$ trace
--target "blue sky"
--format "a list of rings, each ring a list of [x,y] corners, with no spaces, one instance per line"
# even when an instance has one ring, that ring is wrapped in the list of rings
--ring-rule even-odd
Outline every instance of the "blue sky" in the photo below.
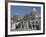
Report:
[[[34,7],[39,14],[41,11],[41,7],[33,6],[19,6],[11,5],[11,11],[12,15],[18,15],[23,16],[27,13],[33,12],[32,11]]]

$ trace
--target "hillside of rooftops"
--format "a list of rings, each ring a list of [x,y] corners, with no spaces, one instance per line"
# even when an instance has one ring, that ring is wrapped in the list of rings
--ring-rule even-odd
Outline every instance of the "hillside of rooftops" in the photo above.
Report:
[[[41,28],[41,13],[37,12],[37,11],[34,7],[33,10],[31,12],[27,13],[26,14],[22,16],[18,15],[18,13],[15,14],[17,15],[11,16],[11,24],[13,27],[14,23],[16,26],[14,28],[12,27],[13,31],[14,30],[20,31],[18,30],[21,29],[20,32],[22,30],[23,32],[22,28],[23,29],[29,30],[27,29],[31,30],[29,29],[36,30],[40,30]],[[19,24],[16,24],[17,23]]]

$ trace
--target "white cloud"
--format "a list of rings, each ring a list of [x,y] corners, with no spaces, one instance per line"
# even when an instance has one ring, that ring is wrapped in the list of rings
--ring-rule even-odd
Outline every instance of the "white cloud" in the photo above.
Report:
[[[33,8],[33,11],[36,12],[36,10],[37,9]]]
[[[18,13],[15,14],[18,15]]]

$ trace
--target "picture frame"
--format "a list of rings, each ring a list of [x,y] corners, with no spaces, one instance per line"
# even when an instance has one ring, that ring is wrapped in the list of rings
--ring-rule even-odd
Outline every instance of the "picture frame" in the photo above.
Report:
[[[26,36],[26,35],[41,35],[41,34],[45,34],[45,3],[44,2],[27,2],[27,1],[8,1],[8,2],[5,2],[5,36]],[[32,24],[32,25],[29,25],[30,23],[28,22],[28,23],[26,23],[26,27],[25,24],[23,25],[22,26],[20,25],[19,27],[17,23],[17,26],[15,26],[16,23],[14,25],[10,23],[13,23],[16,22],[16,20],[17,20],[17,21],[21,19],[18,19],[20,17],[22,19],[21,22],[22,22],[22,24],[23,24],[23,22],[25,22],[25,20],[26,20],[26,22],[29,21],[29,18],[33,24],[34,23],[35,25]],[[34,16],[35,16],[35,14],[36,14],[36,17],[39,17],[40,14],[39,22],[38,25],[35,24],[36,23],[36,21],[34,21],[32,22],[33,16],[35,18]],[[11,17],[14,17],[14,14],[16,18],[13,19]],[[32,11],[32,14],[30,13],[30,9]],[[12,20],[15,20],[15,21],[11,22],[11,18]],[[30,16],[27,16],[29,12]],[[25,16],[26,13],[27,11],[27,15]],[[38,13],[34,13],[38,11]],[[27,24],[29,25],[29,26],[27,27]],[[31,18],[29,17],[32,16]],[[38,18],[36,18],[37,20]],[[20,22],[19,24],[21,24]],[[11,25],[13,25],[12,27]],[[24,21],[23,18],[24,18]],[[24,12],[24,11],[26,11]],[[38,13],[40,13],[38,14]],[[17,16],[16,16],[17,15]],[[37,16],[38,15],[38,16]],[[27,17],[26,16],[27,16]],[[25,19],[26,18],[26,19]],[[31,18],[32,18],[32,19]],[[16,20],[15,20],[16,19]],[[18,20],[17,20],[18,19]],[[23,21],[22,20],[23,20]],[[41,22],[40,22],[41,21]],[[18,22],[17,22],[18,23]],[[34,23],[35,22],[35,23]],[[28,23],[29,23],[29,24]],[[15,27],[14,27],[15,26]],[[20,26],[21,26],[21,27]],[[31,28],[30,28],[31,27]],[[30,30],[31,29],[31,30]]]

